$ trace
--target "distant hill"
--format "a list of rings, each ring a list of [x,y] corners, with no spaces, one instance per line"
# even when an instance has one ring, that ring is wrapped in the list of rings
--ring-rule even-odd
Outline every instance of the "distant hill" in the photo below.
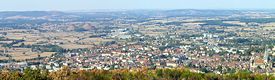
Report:
[[[14,16],[22,16],[31,17],[35,17],[50,16],[54,16],[52,15],[57,16],[62,16],[69,15],[69,13],[67,13],[56,11],[7,11],[5,12],[0,12],[0,17],[2,18]]]
[[[275,12],[271,10],[210,10],[188,9],[177,9],[175,10],[130,10],[108,11],[101,11],[103,12],[97,11],[72,12],[50,11],[8,11],[0,12],[0,27],[18,28],[22,28],[39,27],[40,25],[45,23],[54,24],[74,22],[93,22],[102,21],[107,22],[116,19],[124,20],[128,23],[132,23],[143,22],[148,21],[157,17],[163,17],[161,18],[170,17],[206,17],[211,18],[215,17],[217,18],[222,16],[225,17],[231,16],[227,19],[220,20],[204,21],[199,21],[202,22],[207,22],[206,26],[209,25],[233,26],[240,26],[238,25],[224,24],[223,21],[238,21],[247,23],[254,22],[259,23],[263,23],[274,22],[275,18],[253,18],[253,16],[264,15],[264,16],[275,15]],[[94,30],[94,26],[86,25],[82,28],[77,29],[81,31],[84,30]],[[107,24],[109,23],[105,23],[103,24]],[[24,24],[28,24],[27,26]],[[234,16],[236,17],[231,18]],[[257,13],[256,15],[254,14]],[[245,14],[247,15],[242,15]]]
[[[168,16],[226,16],[234,14],[238,14],[242,12],[243,11],[233,10],[204,10],[188,9],[180,9],[176,10],[170,10],[164,11],[162,12]]]

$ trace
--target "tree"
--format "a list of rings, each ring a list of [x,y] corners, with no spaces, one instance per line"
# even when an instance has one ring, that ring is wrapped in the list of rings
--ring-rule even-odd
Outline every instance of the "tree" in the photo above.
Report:
[[[25,69],[23,75],[23,79],[30,80],[48,80],[48,79],[47,75],[49,74],[45,73],[43,73],[45,72],[40,69],[32,69],[28,67],[28,68]]]

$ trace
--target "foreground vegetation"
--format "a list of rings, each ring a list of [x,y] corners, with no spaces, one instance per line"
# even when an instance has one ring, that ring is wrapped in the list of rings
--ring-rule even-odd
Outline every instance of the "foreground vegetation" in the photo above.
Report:
[[[221,75],[210,73],[200,73],[190,72],[190,70],[182,68],[170,69],[154,69],[156,70],[142,69],[128,70],[124,69],[118,70],[89,70],[72,70],[67,67],[65,67],[60,70],[53,72],[49,72],[45,70],[37,69],[33,70],[29,68],[25,69],[23,72],[14,71],[2,70],[0,74],[0,79],[3,80],[244,80],[275,80],[275,77],[270,75],[257,74],[253,74],[249,72],[245,71],[240,71],[236,73],[232,74],[225,74]]]

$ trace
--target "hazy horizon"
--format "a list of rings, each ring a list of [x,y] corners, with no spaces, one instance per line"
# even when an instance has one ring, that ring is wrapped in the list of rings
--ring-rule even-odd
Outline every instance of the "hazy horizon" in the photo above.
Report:
[[[222,10],[220,9],[233,10],[254,9],[275,9],[274,4],[275,6],[275,1],[267,0],[168,0],[138,0],[134,1],[126,0],[102,0],[98,1],[94,0],[78,0],[80,1],[72,0],[58,0],[54,1],[46,0],[41,1],[35,0],[21,0],[23,1],[15,0],[11,0],[7,1],[1,1],[0,6],[0,11],[77,11],[104,10],[133,10],[150,9],[157,10],[155,9],[161,10],[182,9],[213,9]]]

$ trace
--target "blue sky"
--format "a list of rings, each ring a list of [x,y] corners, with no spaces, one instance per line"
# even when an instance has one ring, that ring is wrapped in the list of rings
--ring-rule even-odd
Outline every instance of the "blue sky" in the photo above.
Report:
[[[105,9],[275,9],[275,0],[1,0],[0,3],[0,11],[27,11],[40,10],[38,11],[44,10],[48,10],[66,11],[75,10],[84,10]]]

